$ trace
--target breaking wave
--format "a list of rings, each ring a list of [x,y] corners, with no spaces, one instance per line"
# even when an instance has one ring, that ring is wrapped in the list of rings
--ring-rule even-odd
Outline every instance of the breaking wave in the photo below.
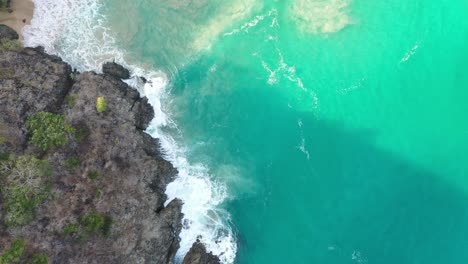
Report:
[[[35,12],[31,24],[23,29],[24,43],[28,47],[43,46],[47,53],[57,55],[80,71],[90,70],[100,72],[104,62],[113,60],[131,70],[133,74],[132,78],[125,81],[147,97],[155,112],[155,117],[150,124],[147,132],[154,137],[159,138],[166,158],[178,169],[179,173],[175,181],[169,184],[166,191],[169,200],[177,197],[185,201],[182,210],[184,216],[180,247],[176,257],[176,262],[180,262],[197,238],[205,244],[208,250],[219,256],[223,263],[230,263],[234,262],[237,250],[235,235],[230,227],[230,221],[229,214],[218,206],[226,199],[226,190],[224,185],[211,180],[208,169],[201,164],[190,164],[186,157],[186,150],[178,144],[171,134],[164,132],[164,128],[170,127],[175,128],[175,124],[164,111],[161,101],[168,96],[167,92],[168,78],[165,73],[130,60],[125,50],[119,48],[111,31],[106,25],[106,17],[102,14],[103,6],[100,0],[34,0],[35,6]],[[149,81],[144,84],[139,76],[145,77]]]

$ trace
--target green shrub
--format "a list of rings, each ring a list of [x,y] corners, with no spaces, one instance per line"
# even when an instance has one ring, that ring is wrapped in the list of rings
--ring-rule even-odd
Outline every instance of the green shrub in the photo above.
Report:
[[[65,97],[65,100],[68,105],[68,106],[73,107],[75,106],[76,102],[76,100],[78,96],[77,94],[70,94]]]
[[[6,212],[4,220],[7,225],[11,227],[25,225],[34,219],[36,206],[43,202],[47,198],[48,192],[48,182],[47,178],[53,173],[50,164],[46,161],[40,160],[31,156],[20,156],[16,158],[12,156],[8,161],[3,161],[0,165],[0,172],[4,177],[0,188],[4,198],[4,208]]]
[[[0,136],[0,144],[2,144],[8,141],[7,140],[5,137],[4,137]]]
[[[101,113],[106,111],[107,109],[107,105],[106,101],[104,97],[98,97],[96,101],[96,108],[97,112]]]
[[[111,228],[113,222],[112,218],[108,217],[103,214],[97,212],[93,212],[86,215],[81,218],[80,222],[83,227],[85,231],[92,234],[99,233],[104,234],[102,235],[107,236],[110,234]]]
[[[31,264],[48,264],[48,259],[47,255],[43,254],[35,254],[28,263]]]
[[[22,256],[25,250],[26,244],[27,243],[23,240],[14,240],[12,244],[9,249],[4,252],[0,257],[0,264],[8,264],[17,262]]]
[[[40,112],[28,118],[27,123],[27,127],[31,135],[31,143],[44,151],[48,150],[52,146],[60,146],[68,143],[67,134],[74,134],[75,130],[70,126],[66,125],[64,116],[47,112]]]
[[[0,153],[0,162],[3,161],[7,161],[9,158],[10,154],[6,153]]]
[[[91,233],[95,233],[102,229],[104,225],[105,221],[105,216],[97,212],[93,212],[86,215],[82,217],[81,222],[82,225],[84,226],[85,230]]]
[[[5,223],[10,227],[22,226],[30,222],[34,219],[35,213],[35,207],[37,201],[29,196],[30,192],[27,188],[16,187],[10,189],[5,193],[6,199],[5,206],[6,214],[5,219]]]
[[[82,127],[76,130],[75,137],[78,143],[80,143],[82,142],[89,136],[90,132],[88,128],[86,127]]]
[[[69,224],[65,226],[63,230],[63,234],[66,235],[70,235],[75,234],[79,232],[79,225],[77,224]]]
[[[75,173],[76,169],[80,167],[81,161],[76,157],[71,157],[66,160],[66,169],[71,173]]]
[[[23,48],[21,44],[18,40],[2,39],[0,41],[0,51],[21,51]]]
[[[88,173],[88,178],[90,178],[92,180],[96,180],[100,175],[98,171],[92,171]]]
[[[104,224],[101,229],[102,234],[106,237],[108,237],[110,235],[112,226],[113,224],[113,219],[111,217],[107,216],[105,216],[105,219]]]

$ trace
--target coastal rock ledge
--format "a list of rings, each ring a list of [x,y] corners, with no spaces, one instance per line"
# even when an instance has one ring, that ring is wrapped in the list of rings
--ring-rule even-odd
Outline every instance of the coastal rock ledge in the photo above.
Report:
[[[182,226],[181,200],[175,199],[164,206],[167,198],[164,193],[167,185],[177,175],[177,170],[163,158],[159,150],[158,140],[152,138],[144,132],[154,115],[153,111],[146,98],[141,98],[136,91],[116,77],[129,72],[114,65],[112,73],[98,74],[91,72],[77,73],[58,57],[45,54],[41,48],[22,48],[17,42],[14,35],[2,34],[0,53],[0,263],[41,263],[172,263],[179,246],[179,236]],[[209,261],[188,263],[219,263]],[[10,32],[2,26],[2,32]]]

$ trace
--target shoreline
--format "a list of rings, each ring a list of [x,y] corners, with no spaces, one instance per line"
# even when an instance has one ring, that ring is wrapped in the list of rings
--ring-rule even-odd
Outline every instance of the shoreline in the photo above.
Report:
[[[10,8],[9,9],[13,12],[6,11],[0,11],[0,24],[6,25],[10,27],[16,31],[20,37],[20,41],[23,41],[23,36],[22,31],[25,26],[30,24],[33,17],[34,9],[34,3],[30,0],[11,0]]]

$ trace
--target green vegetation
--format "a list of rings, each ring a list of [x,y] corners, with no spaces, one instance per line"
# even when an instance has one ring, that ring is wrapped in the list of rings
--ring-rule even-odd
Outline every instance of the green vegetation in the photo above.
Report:
[[[14,240],[9,249],[6,250],[0,257],[0,264],[8,264],[17,262],[21,257],[25,251],[26,243],[24,240]]]
[[[79,221],[79,224],[69,224],[64,227],[62,234],[65,235],[71,235],[77,241],[82,241],[87,239],[90,235],[99,234],[108,237],[110,233],[113,221],[112,218],[101,213],[94,211],[89,213],[82,216]]]
[[[23,48],[21,44],[18,40],[2,39],[0,41],[0,51],[21,51]]]
[[[82,217],[81,222],[82,225],[84,226],[85,230],[91,233],[95,233],[102,229],[104,225],[105,221],[105,216],[97,212],[93,212],[86,215]]]
[[[6,212],[4,220],[7,225],[11,227],[25,225],[34,219],[36,206],[42,203],[47,197],[49,193],[48,190],[47,178],[51,176],[52,172],[50,164],[46,161],[40,160],[31,156],[20,156],[16,158],[11,156],[7,161],[0,162],[0,175],[2,175],[1,191],[4,198],[4,208]]]
[[[1,9],[7,8],[8,6],[8,0],[0,0],[0,11],[4,11]]]
[[[10,155],[11,154],[5,153],[0,153],[0,162],[3,161],[7,161],[9,159]]]
[[[111,218],[106,216],[103,214],[97,212],[93,212],[83,216],[80,220],[80,222],[86,232],[91,234],[100,233],[104,235],[104,236],[108,236],[110,233],[111,227],[113,222]]]
[[[0,144],[2,144],[6,142],[7,142],[7,139],[5,137],[1,137],[0,135]]]
[[[88,173],[88,178],[92,180],[96,180],[100,175],[98,171],[92,171]]]
[[[70,94],[65,97],[65,100],[68,105],[68,106],[73,107],[75,106],[76,102],[76,100],[78,96],[77,94]]]
[[[67,159],[66,160],[66,169],[71,173],[75,173],[78,168],[80,167],[81,161],[76,157],[71,157]]]
[[[70,126],[66,125],[64,116],[47,112],[40,112],[28,118],[27,123],[27,128],[31,134],[31,138],[30,140],[32,144],[44,151],[48,150],[51,146],[60,146],[68,143],[67,134],[74,134],[75,130]]]
[[[90,133],[89,129],[85,127],[82,127],[76,130],[75,136],[76,140],[80,143],[84,141],[89,135]]]
[[[96,110],[100,113],[105,112],[107,109],[107,105],[106,101],[104,97],[98,97],[96,101]]]
[[[43,254],[34,254],[29,263],[30,264],[48,264],[48,259],[47,255]]]
[[[80,228],[78,224],[69,224],[65,226],[63,230],[63,234],[66,235],[70,235],[78,233]]]

